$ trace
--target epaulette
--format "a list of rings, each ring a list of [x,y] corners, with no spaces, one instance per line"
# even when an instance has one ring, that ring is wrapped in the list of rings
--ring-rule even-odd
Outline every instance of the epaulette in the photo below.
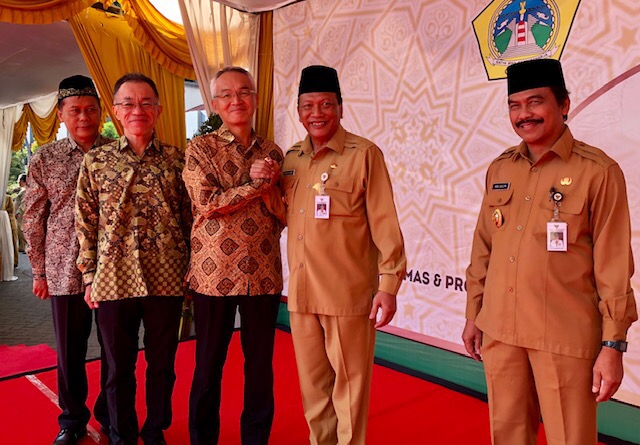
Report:
[[[291,153],[299,153],[301,150],[301,143],[297,143],[292,146],[289,149],[286,153],[285,156],[289,155]]]
[[[517,150],[518,146],[514,146],[507,149],[498,156],[494,161],[494,162],[500,160],[510,158],[515,152]]]
[[[607,168],[611,165],[617,162],[611,158],[602,150],[596,147],[587,144],[583,142],[578,140],[574,140],[573,153],[577,154],[586,159],[588,159],[604,168]]]

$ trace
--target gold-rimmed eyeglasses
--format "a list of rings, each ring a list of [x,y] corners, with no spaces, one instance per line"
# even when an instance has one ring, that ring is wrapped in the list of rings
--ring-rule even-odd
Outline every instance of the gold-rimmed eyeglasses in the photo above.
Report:
[[[235,92],[230,92],[228,91],[218,95],[214,96],[214,99],[218,99],[223,101],[228,102],[232,101],[235,96],[240,100],[246,100],[256,92],[254,90],[246,89],[242,89]]]
[[[139,103],[124,101],[126,102],[114,103],[115,106],[120,106],[123,110],[127,111],[131,111],[137,107],[140,107],[144,111],[148,111],[159,104],[156,102],[143,102]]]

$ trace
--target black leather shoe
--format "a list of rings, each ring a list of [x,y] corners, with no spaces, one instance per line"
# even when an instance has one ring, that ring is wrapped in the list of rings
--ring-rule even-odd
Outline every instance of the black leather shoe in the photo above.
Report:
[[[162,433],[159,433],[161,434],[152,438],[144,437],[142,437],[144,445],[165,445],[167,444]]]
[[[71,429],[64,428],[60,430],[53,443],[53,445],[75,445],[79,439],[86,435],[86,427],[75,431]]]

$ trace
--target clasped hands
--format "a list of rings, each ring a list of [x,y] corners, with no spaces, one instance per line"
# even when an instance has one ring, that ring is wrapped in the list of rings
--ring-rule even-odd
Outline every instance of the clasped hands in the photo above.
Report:
[[[267,184],[275,185],[279,179],[281,170],[279,164],[268,156],[264,159],[260,159],[255,161],[252,165],[250,169],[249,175],[252,180],[263,179]]]

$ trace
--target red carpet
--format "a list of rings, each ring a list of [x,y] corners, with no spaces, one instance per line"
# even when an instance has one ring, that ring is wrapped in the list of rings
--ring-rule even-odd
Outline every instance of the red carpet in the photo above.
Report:
[[[414,377],[376,365],[374,371],[367,444],[372,445],[443,445],[490,445],[487,406],[483,402]],[[55,404],[56,378],[55,370],[0,382],[0,429],[3,433],[3,443],[17,445],[50,444],[58,429],[57,422],[58,408]],[[276,410],[270,445],[295,445],[308,444],[308,430],[303,416],[292,344],[289,333],[277,331],[274,362],[275,372]],[[234,334],[228,357],[223,380],[220,445],[240,445],[239,424],[242,400],[242,356],[238,334]],[[176,445],[188,444],[188,400],[194,360],[194,341],[188,341],[180,345],[176,362],[177,378],[173,404],[175,420],[165,436],[169,444]],[[144,360],[138,360],[138,413],[142,423],[145,416],[143,379],[145,364]],[[90,384],[90,407],[96,399],[99,375],[99,362],[93,362],[88,365]],[[99,427],[93,418],[90,424],[93,430],[79,445],[107,444],[106,437],[95,432]],[[35,387],[41,382],[42,388]]]
[[[31,372],[56,366],[56,353],[52,348],[44,344],[33,346],[26,346],[22,345],[12,346],[0,345],[0,378]]]

